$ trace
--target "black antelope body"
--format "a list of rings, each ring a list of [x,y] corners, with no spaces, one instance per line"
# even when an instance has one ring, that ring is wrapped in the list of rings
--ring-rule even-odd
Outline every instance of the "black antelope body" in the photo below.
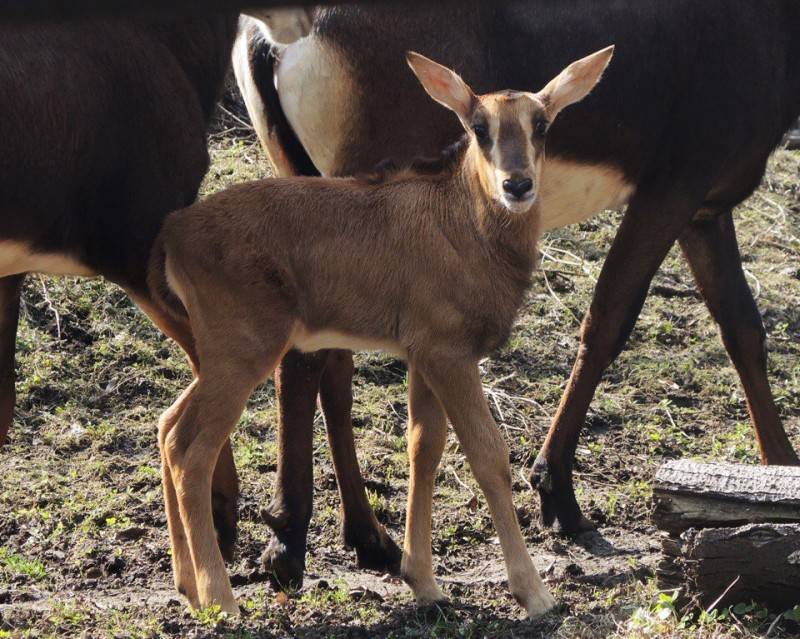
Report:
[[[766,376],[765,331],[741,267],[731,211],[758,186],[767,160],[800,109],[800,5],[793,0],[775,0],[756,4],[743,0],[676,1],[624,0],[617,2],[522,0],[499,3],[459,0],[409,9],[397,7],[348,7],[317,11],[310,35],[288,46],[273,46],[266,31],[251,24],[237,44],[233,65],[252,117],[272,161],[282,174],[348,175],[364,172],[386,157],[403,162],[422,151],[432,153],[457,137],[459,127],[431,104],[401,69],[402,50],[414,48],[458,70],[480,92],[508,86],[536,89],[568,61],[612,41],[618,46],[615,60],[602,83],[592,95],[559,118],[548,138],[540,205],[544,229],[582,221],[605,208],[628,206],[603,268],[581,330],[581,344],[566,390],[531,475],[541,495],[543,520],[572,532],[592,525],[582,516],[573,491],[572,468],[577,439],[597,384],[628,338],[647,294],[652,277],[672,245],[679,241],[743,384],[764,463],[795,464],[798,460],[784,431]],[[345,541],[356,531],[372,541],[373,561],[391,566],[392,546],[366,504],[352,442],[348,397],[338,403],[339,416],[328,425],[343,505]],[[311,500],[311,484],[278,472],[276,539],[265,558],[287,579],[300,579]],[[331,388],[346,389],[353,365],[345,352],[305,356],[290,352],[284,364],[303,373],[307,395],[291,424],[293,433],[309,432],[318,387],[324,404]],[[311,463],[310,447],[291,450],[293,466]]]
[[[151,246],[167,213],[194,201],[208,165],[206,131],[230,63],[230,53],[236,33],[238,15],[209,15],[183,19],[145,18],[82,20],[60,24],[0,24],[0,139],[3,148],[0,157],[0,444],[4,441],[13,418],[15,341],[21,283],[27,272],[105,277],[123,287],[165,332],[177,336],[180,328],[151,301],[145,277]],[[235,530],[237,483],[230,448],[225,446],[215,480],[215,508],[222,546],[230,556]]]

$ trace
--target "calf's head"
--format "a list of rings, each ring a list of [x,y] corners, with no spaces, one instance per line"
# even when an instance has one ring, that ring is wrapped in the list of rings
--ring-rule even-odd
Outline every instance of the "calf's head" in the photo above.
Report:
[[[613,56],[614,47],[610,46],[571,64],[545,86],[540,92],[502,91],[478,95],[453,71],[417,53],[407,53],[407,61],[428,94],[436,101],[455,112],[470,137],[470,149],[481,187],[488,198],[503,206],[511,213],[524,213],[530,210],[537,197],[548,129],[559,112],[564,108],[584,98],[596,85]]]

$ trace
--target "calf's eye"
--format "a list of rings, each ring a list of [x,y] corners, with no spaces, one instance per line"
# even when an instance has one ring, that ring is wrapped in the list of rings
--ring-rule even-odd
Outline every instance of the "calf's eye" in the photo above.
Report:
[[[489,137],[488,129],[486,125],[482,124],[474,124],[473,127],[473,131],[476,137],[479,142],[485,142]]]
[[[535,121],[534,129],[534,133],[536,137],[543,138],[546,136],[549,126],[549,121],[542,119]]]

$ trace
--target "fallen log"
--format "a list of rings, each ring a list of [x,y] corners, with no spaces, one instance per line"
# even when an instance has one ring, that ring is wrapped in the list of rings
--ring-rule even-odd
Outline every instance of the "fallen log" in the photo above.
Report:
[[[776,466],[753,466],[730,464],[704,464],[683,460],[667,462],[657,473],[653,491],[654,506],[653,521],[659,529],[676,536],[689,528],[731,527],[751,523],[771,522],[776,523],[800,523],[800,467]]]
[[[691,529],[681,534],[679,538],[665,536],[662,540],[663,557],[656,571],[658,586],[664,590],[681,589],[680,603],[686,603],[693,598],[705,608],[711,606],[723,608],[736,603],[753,601],[776,610],[787,610],[800,602],[800,524],[752,524],[736,528],[720,528],[700,530]]]

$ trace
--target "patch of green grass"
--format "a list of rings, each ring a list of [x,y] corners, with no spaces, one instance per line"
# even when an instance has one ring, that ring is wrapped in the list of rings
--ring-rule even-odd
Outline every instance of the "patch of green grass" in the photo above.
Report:
[[[11,551],[4,547],[0,547],[0,573],[6,581],[21,579],[34,581],[42,581],[46,576],[46,570],[44,564],[40,561],[36,559],[30,559]]]

